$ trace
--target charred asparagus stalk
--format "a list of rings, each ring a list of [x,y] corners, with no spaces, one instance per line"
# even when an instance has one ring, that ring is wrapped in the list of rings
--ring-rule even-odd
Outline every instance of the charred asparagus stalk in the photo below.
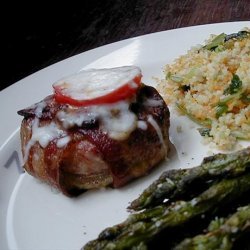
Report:
[[[195,198],[189,201],[175,201],[171,206],[161,205],[151,209],[147,209],[137,214],[133,214],[124,222],[113,227],[105,229],[97,239],[90,242],[84,247],[85,250],[96,249],[130,249],[134,246],[145,245],[164,229],[169,229],[180,226],[198,216],[212,211],[221,205],[233,201],[246,192],[250,190],[250,174],[246,174],[241,176],[230,179],[225,179],[213,184],[212,186]]]
[[[208,249],[215,250],[219,249],[224,250],[230,250],[233,246],[233,242],[240,236],[245,232],[250,230],[250,205],[243,207],[239,208],[239,210],[226,220],[222,219],[217,219],[211,222],[208,228],[208,233],[195,236],[194,238],[189,238],[184,240],[173,249],[175,250],[185,250]]]
[[[198,180],[203,182],[211,180],[213,181],[217,180],[222,177],[230,177],[237,176],[243,173],[248,169],[250,169],[250,147],[232,154],[218,154],[204,159],[200,166],[191,169],[175,170],[166,171],[154,182],[135,200],[131,204],[128,208],[133,210],[138,211],[145,208],[155,206],[162,203],[164,199],[173,199],[183,194],[184,193],[188,195],[193,190],[190,190],[190,185]]]

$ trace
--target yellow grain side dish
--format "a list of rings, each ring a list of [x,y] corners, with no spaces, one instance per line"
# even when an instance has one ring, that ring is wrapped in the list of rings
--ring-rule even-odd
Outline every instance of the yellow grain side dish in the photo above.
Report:
[[[164,69],[165,79],[159,80],[158,89],[168,104],[174,104],[181,113],[186,115],[193,120],[201,125],[200,134],[219,149],[226,150],[230,150],[234,148],[237,143],[238,139],[250,140],[250,30],[246,27],[244,30],[228,35],[223,33],[218,35],[212,35],[205,43],[205,45],[199,45],[191,49],[184,55],[179,57],[171,65],[166,65]]]

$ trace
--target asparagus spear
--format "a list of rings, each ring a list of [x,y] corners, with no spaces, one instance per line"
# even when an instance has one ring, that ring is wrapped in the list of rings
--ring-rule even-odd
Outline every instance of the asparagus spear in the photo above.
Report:
[[[233,247],[233,242],[245,232],[250,230],[250,205],[243,207],[239,208],[237,212],[235,213],[225,221],[222,217],[222,219],[217,219],[211,222],[208,228],[208,233],[206,234],[198,235],[193,238],[189,238],[184,240],[173,249],[176,250],[204,250],[202,249],[228,250]]]
[[[188,174],[189,170],[187,169],[183,169],[175,170],[176,169],[168,171],[163,172],[159,178],[155,181],[146,189],[143,192],[139,197],[139,198],[131,202],[130,206],[128,208],[133,210],[138,211],[145,208],[160,204],[167,197],[169,198],[174,192],[178,186],[178,183],[181,183],[182,179]]]
[[[189,194],[193,191],[189,189],[191,184],[198,180],[203,182],[211,180],[217,180],[222,177],[230,177],[237,176],[243,173],[248,169],[250,169],[250,147],[235,153],[227,154],[218,154],[204,159],[200,166],[188,169],[166,171],[154,182],[135,200],[131,204],[128,208],[133,210],[138,211],[145,208],[155,206],[162,203],[164,199],[173,199],[183,194]]]
[[[137,214],[131,214],[126,221],[113,227],[105,229],[96,240],[89,242],[84,248],[85,250],[98,249],[130,249],[134,246],[138,246],[140,244],[145,245],[164,229],[171,229],[180,226],[198,216],[212,211],[222,204],[226,204],[233,201],[246,192],[250,190],[250,174],[246,174],[241,176],[230,179],[225,179],[213,185],[197,197],[189,201],[177,201],[169,206],[161,205],[157,207],[143,211]]]

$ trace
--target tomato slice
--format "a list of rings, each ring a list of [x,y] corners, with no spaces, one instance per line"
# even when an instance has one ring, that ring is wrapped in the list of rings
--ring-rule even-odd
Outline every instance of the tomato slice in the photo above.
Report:
[[[134,66],[125,66],[123,67],[114,68],[108,69],[94,69],[83,71],[78,74],[63,79],[57,82],[53,85],[55,96],[56,101],[60,103],[65,103],[76,106],[81,106],[98,105],[112,103],[129,98],[136,93],[137,89],[141,86],[141,80],[142,76],[139,68]]]

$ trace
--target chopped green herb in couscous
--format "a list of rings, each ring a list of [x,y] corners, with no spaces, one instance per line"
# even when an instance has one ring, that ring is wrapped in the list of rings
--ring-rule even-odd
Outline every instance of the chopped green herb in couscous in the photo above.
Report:
[[[181,113],[186,115],[191,119],[203,127],[198,131],[206,140],[214,142],[219,149],[226,150],[232,149],[236,144],[238,139],[250,140],[250,30],[246,29],[237,33],[227,35],[223,33],[216,36],[213,34],[204,46],[197,46],[188,51],[186,55],[181,56],[174,61],[172,65],[166,65],[164,71],[166,78],[161,80],[158,85],[158,89],[168,104],[175,104],[177,108]]]

